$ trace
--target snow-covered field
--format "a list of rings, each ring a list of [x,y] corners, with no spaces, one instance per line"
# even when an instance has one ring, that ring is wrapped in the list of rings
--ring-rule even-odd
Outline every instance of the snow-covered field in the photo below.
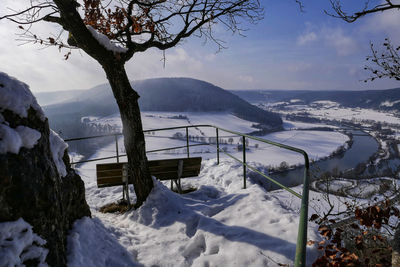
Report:
[[[368,109],[364,109],[356,108],[358,109],[342,108],[337,108],[333,109],[329,109],[313,110],[308,111],[313,115],[320,117],[335,119],[353,119],[361,121],[370,120],[390,123],[395,124],[400,124],[400,118],[396,117],[392,114],[387,112],[381,112],[373,110]]]
[[[309,123],[293,121],[283,120],[283,126],[285,130],[290,130],[307,129],[319,127],[324,127],[334,129],[338,129],[338,127],[336,126],[320,123]]]
[[[325,119],[338,120],[346,120],[365,121],[370,120],[378,122],[384,122],[392,124],[400,124],[400,118],[395,116],[393,113],[389,112],[378,111],[370,109],[354,108],[347,108],[335,106],[332,101],[331,104],[322,106],[318,105],[294,105],[286,106],[285,108],[291,111],[280,111],[280,112],[292,114],[298,112],[307,112],[313,117]]]
[[[239,118],[231,114],[222,112],[214,113],[206,112],[208,113],[196,112],[141,112],[142,115],[143,129],[147,130],[154,129],[192,125],[203,124],[210,125],[214,125],[234,131],[245,133],[256,131],[258,129],[251,127],[254,123]],[[118,113],[110,116],[101,118],[93,119],[92,117],[92,123],[116,125],[120,127],[123,126]],[[209,136],[215,136],[215,129],[209,129],[203,128],[203,133]],[[192,134],[202,135],[200,131],[193,130]],[[176,118],[181,115],[181,119]]]
[[[189,125],[202,125],[209,124],[230,130],[245,133],[251,132],[257,130],[251,127],[253,123],[238,118],[230,114],[224,113],[180,113],[144,112],[142,118],[144,129],[156,129],[170,127],[175,127]],[[310,159],[315,160],[329,156],[334,151],[348,140],[347,136],[338,132],[322,131],[293,130],[289,131],[274,132],[261,137],[263,138],[272,141],[300,148],[304,150],[308,153]],[[248,140],[246,155],[248,161],[262,164],[266,166],[278,166],[284,161],[290,165],[303,164],[304,162],[302,155],[257,141],[252,140]],[[186,146],[186,139],[171,139],[173,135],[178,133],[185,138],[186,134],[185,129],[163,131],[146,134],[146,151],[164,148]],[[237,148],[241,141],[241,137],[233,135],[227,132],[219,131],[219,137],[224,140],[220,143],[220,148],[225,150],[234,156],[241,159],[243,152]],[[189,128],[189,135],[194,137],[189,144],[209,143],[209,138],[215,138],[216,134],[215,128],[207,127]],[[190,147],[190,155],[200,155],[203,159],[216,158],[216,145],[205,145],[205,146]],[[147,154],[150,159],[186,157],[186,148],[172,150],[152,153]],[[117,125],[121,127],[120,117],[116,115],[111,117],[92,119],[91,123]],[[291,123],[292,128],[301,129],[308,128],[313,124]],[[115,145],[103,148],[104,151],[115,151]],[[120,148],[120,152],[124,153],[123,142],[121,138],[119,142]],[[186,118],[184,119],[175,119],[179,116]],[[222,153],[220,157],[228,157]],[[313,125],[315,126],[325,126],[327,125]],[[288,121],[285,125],[289,125]],[[231,142],[228,142],[231,137]]]

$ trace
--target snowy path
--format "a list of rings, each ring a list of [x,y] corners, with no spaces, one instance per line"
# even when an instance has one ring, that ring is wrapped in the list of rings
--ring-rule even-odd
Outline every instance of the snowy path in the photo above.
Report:
[[[199,190],[185,195],[178,195],[159,182],[155,181],[155,187],[145,204],[140,208],[122,215],[114,214],[104,214],[97,211],[100,206],[121,199],[121,187],[97,189],[94,179],[94,163],[86,163],[79,170],[85,182],[88,202],[91,208],[94,220],[85,219],[78,222],[73,230],[69,261],[71,266],[225,266],[275,266],[279,263],[292,264],[295,252],[298,222],[298,211],[291,208],[291,202],[301,202],[296,197],[287,195],[282,202],[280,196],[268,192],[256,185],[249,182],[247,189],[242,189],[242,172],[241,165],[225,160],[218,166],[214,160],[204,161],[200,177],[183,179],[183,186],[195,186]],[[315,239],[314,226],[310,225],[309,238]],[[308,253],[309,263],[315,256],[315,250]],[[85,240],[93,240],[88,248]],[[85,252],[85,245],[89,251]]]

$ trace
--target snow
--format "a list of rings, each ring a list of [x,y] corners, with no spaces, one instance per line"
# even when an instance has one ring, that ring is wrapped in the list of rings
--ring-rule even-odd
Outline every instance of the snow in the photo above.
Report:
[[[253,123],[248,121],[243,120],[227,113],[221,113],[159,112],[143,112],[142,117],[142,121],[145,129],[152,129],[168,127],[175,127],[189,125],[209,124],[235,131],[245,133],[256,131],[258,129],[252,127]],[[316,131],[294,130],[277,132],[262,136],[262,138],[273,141],[283,143],[306,150],[309,155],[310,159],[320,159],[328,156],[349,139],[346,135],[337,132],[327,131]],[[249,140],[247,156],[247,160],[267,165],[276,166],[285,161],[290,165],[303,164],[304,162],[302,155],[263,143],[257,141]],[[156,132],[153,134],[146,134],[146,151],[170,147],[186,146],[186,133],[184,128],[173,130]],[[232,144],[220,144],[220,149],[225,149],[234,156],[240,158],[242,157],[242,151],[237,149],[240,137],[219,130],[219,137],[226,141],[230,138],[234,138]],[[189,144],[198,144],[202,142],[209,142],[209,137],[213,138],[217,135],[214,127],[197,127],[195,128],[189,128],[189,135],[203,138],[203,141],[190,141]],[[207,146],[190,147],[190,155],[201,155],[204,159],[215,158],[216,145]],[[167,158],[181,156],[186,156],[186,148],[147,154],[150,159]],[[98,119],[91,121],[91,123],[117,125],[122,128],[119,114],[107,117]],[[310,124],[292,123],[293,126],[300,129],[308,127],[317,126],[326,127],[322,124],[314,125]],[[181,140],[170,138],[177,132],[181,133],[184,138]],[[115,151],[115,144],[105,147],[103,151]],[[122,138],[118,142],[120,146],[120,152],[124,150]],[[99,154],[95,157],[106,157],[111,155],[106,153],[104,154]],[[188,119],[172,119],[180,115],[184,116]],[[229,157],[221,153],[221,157]],[[314,140],[319,140],[318,144]]]
[[[318,100],[320,101],[315,101],[311,103],[311,107],[312,105],[321,106],[322,106],[326,108],[329,108],[338,107],[340,104],[336,102],[327,100]]]
[[[127,52],[128,49],[118,46],[110,41],[110,39],[105,35],[96,31],[94,28],[88,25],[87,26],[87,27],[92,36],[97,39],[100,44],[106,48],[106,49],[115,53],[123,53]]]
[[[106,266],[141,266],[135,263],[134,257],[127,252],[109,232],[98,218],[92,219],[85,217],[74,222],[73,228],[68,235],[67,248],[68,253],[67,258],[68,266],[74,267],[99,266],[97,267]]]
[[[30,149],[34,147],[37,143],[41,136],[41,133],[36,130],[30,128],[25,126],[18,126],[14,129],[5,124],[0,124],[0,154],[4,154],[8,152],[18,154],[20,149],[23,147]]]
[[[255,123],[241,119],[231,114],[224,112],[141,112],[142,117],[143,127],[146,130],[174,127],[203,124],[204,125],[214,125],[234,131],[245,133],[256,131],[258,129],[251,127]],[[105,125],[105,124],[116,125],[122,129],[122,124],[119,113],[110,116],[99,118],[92,117],[90,123],[100,124]],[[201,128],[202,132],[193,128],[189,134],[194,135],[211,136],[215,136],[216,133],[214,128]],[[180,115],[187,117],[187,119],[177,119],[175,118]],[[175,132],[178,130],[172,130]],[[160,133],[164,135],[164,132]]]
[[[308,123],[295,121],[283,120],[283,126],[285,130],[307,129],[311,128],[322,127],[330,128],[334,129],[338,129],[338,127],[336,126],[320,123]]]
[[[35,97],[34,97],[29,88],[29,86],[22,82],[21,82],[14,78],[7,75],[6,73],[0,72],[0,111],[5,110],[9,110],[20,116],[24,118],[27,117],[29,108],[35,109],[43,122],[45,117],[43,112],[41,108],[38,104]]]
[[[25,266],[24,262],[28,260],[37,260],[37,266],[42,267],[48,266],[45,262],[48,252],[48,250],[43,247],[47,242],[33,232],[31,225],[21,218],[15,221],[3,222],[0,223],[0,266]]]
[[[121,187],[97,188],[94,177],[95,166],[96,162],[90,162],[83,165],[78,169],[86,185],[86,198],[90,206],[94,220],[86,219],[75,224],[69,238],[68,247],[69,254],[68,261],[71,266],[107,266],[108,259],[115,266],[134,266],[131,261],[148,266],[275,266],[279,263],[292,265],[294,259],[300,210],[291,208],[273,193],[268,193],[258,185],[248,181],[248,188],[243,190],[242,165],[223,159],[218,166],[215,160],[205,160],[199,177],[183,179],[181,185],[198,187],[196,191],[185,195],[179,195],[169,190],[166,186],[170,182],[162,183],[154,179],[155,187],[146,201],[138,210],[133,210],[123,214],[103,214],[98,211],[100,206],[120,198],[122,193]],[[309,222],[308,239],[318,240],[316,233],[317,226]],[[313,248],[309,248],[307,256],[309,265],[316,257],[318,252]],[[301,202],[295,196],[293,201]],[[89,244],[100,244],[95,246]]]
[[[380,105],[380,106],[391,107],[396,104],[399,103],[400,103],[400,100],[392,101],[387,100],[387,101],[382,102]]]
[[[299,148],[305,150],[311,160],[317,160],[328,156],[339,147],[349,140],[348,136],[337,132],[325,131],[314,131],[295,130],[291,131],[284,131],[271,133],[261,137],[261,138]],[[301,164],[304,163],[303,156],[297,153],[274,146],[250,140],[250,144],[259,143],[258,149],[251,149],[246,157],[250,161],[258,162],[267,165],[278,165],[284,161],[291,165]],[[318,143],[314,141],[318,139]]]
[[[65,177],[67,174],[66,167],[63,161],[63,157],[65,152],[65,150],[68,146],[58,134],[52,130],[50,132],[50,146],[52,154],[52,156],[58,172],[61,177]]]
[[[350,108],[340,107],[336,102],[326,101],[316,101],[308,105],[290,105],[285,107],[285,110],[279,110],[280,113],[289,114],[293,114],[305,112],[311,114],[308,116],[322,119],[339,120],[337,121],[346,120],[353,120],[357,122],[362,122],[365,124],[371,121],[379,122],[383,122],[391,124],[400,124],[400,118],[393,113],[385,111],[379,111],[370,109],[356,108]]]
[[[396,124],[400,124],[400,118],[393,116],[393,114],[386,112],[381,112],[373,110],[367,109],[362,109],[337,108],[333,109],[326,109],[316,110],[312,109],[307,111],[313,115],[317,117],[340,120],[341,119],[345,119],[349,120],[354,119],[354,120],[363,121],[370,120],[383,122]]]

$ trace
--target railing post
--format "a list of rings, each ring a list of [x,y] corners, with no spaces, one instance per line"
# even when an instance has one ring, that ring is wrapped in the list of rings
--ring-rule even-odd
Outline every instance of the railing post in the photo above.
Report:
[[[246,189],[246,151],[245,136],[242,136],[242,140],[243,156],[243,177],[244,189]]]
[[[118,140],[118,136],[116,135],[114,135],[116,144],[116,151],[117,159],[117,163],[119,163],[119,155]]]
[[[219,146],[219,131],[217,127],[216,130],[216,136],[217,152],[217,163],[218,165],[220,161]]]
[[[188,131],[188,127],[186,127],[186,134],[187,148],[187,157],[189,158],[190,157],[189,148],[189,138]]]
[[[310,176],[308,155],[304,155],[305,159],[305,169],[303,187],[302,199],[301,203],[299,223],[299,227],[296,248],[296,252],[294,266],[297,267],[302,267],[306,266],[306,251],[307,235],[308,213],[309,189],[309,180]]]

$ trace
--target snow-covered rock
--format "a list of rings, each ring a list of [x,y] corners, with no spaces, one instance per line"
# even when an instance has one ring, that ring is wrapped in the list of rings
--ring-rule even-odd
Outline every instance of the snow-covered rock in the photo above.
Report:
[[[40,258],[40,263],[52,266],[66,266],[66,240],[68,232],[75,220],[90,215],[90,210],[86,203],[83,182],[70,165],[65,142],[55,134],[50,132],[48,122],[27,85],[0,72],[0,234],[0,254],[4,253],[0,258],[0,266],[24,266],[23,262],[31,257]],[[39,248],[45,242],[37,236],[32,231],[45,240],[48,254]],[[29,246],[30,240],[39,246]],[[8,263],[3,264],[2,259],[6,259]],[[22,233],[18,234],[18,229],[22,229]]]
[[[28,85],[6,74],[7,73],[0,72],[0,111],[5,110],[9,110],[21,117],[25,118],[28,116],[28,112],[30,108],[34,109],[37,113],[41,120],[45,120],[44,114],[41,108],[38,104],[35,98],[31,92]]]
[[[42,267],[48,266],[45,261],[49,250],[43,247],[47,242],[33,232],[31,225],[21,218],[17,220],[9,222],[4,222],[0,223],[0,266],[25,266],[27,261],[37,261],[37,266]]]
[[[52,154],[53,159],[57,169],[60,176],[64,177],[68,174],[67,173],[65,165],[63,161],[63,157],[68,146],[57,133],[52,130],[50,132],[50,147]]]

